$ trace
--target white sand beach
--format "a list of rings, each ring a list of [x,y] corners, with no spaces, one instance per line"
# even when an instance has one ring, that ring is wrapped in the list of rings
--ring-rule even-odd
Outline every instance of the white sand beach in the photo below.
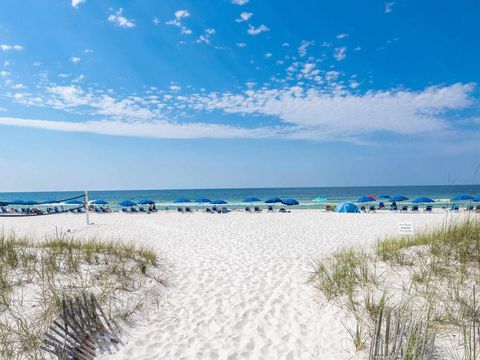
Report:
[[[405,222],[412,223],[416,232],[441,224],[446,218],[445,213],[423,214],[398,213],[354,214],[328,213],[314,210],[298,211],[286,214],[274,213],[251,214],[240,212],[222,214],[158,212],[154,214],[91,214],[93,225],[86,226],[84,215],[67,214],[24,218],[0,218],[0,225],[4,231],[31,235],[37,238],[69,230],[79,239],[93,236],[106,240],[119,239],[152,247],[171,264],[169,286],[164,305],[147,321],[132,328],[125,347],[115,354],[103,358],[114,359],[349,359],[356,357],[343,322],[344,316],[340,310],[322,302],[311,285],[306,284],[313,260],[338,248],[349,245],[365,246],[386,235],[398,234],[398,223]]]

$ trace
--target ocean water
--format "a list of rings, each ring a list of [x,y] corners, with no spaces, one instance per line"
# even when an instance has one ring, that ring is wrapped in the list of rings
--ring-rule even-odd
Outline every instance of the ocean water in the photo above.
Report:
[[[230,189],[196,189],[174,190],[132,190],[110,191],[89,191],[89,200],[100,199],[107,201],[114,208],[119,208],[118,203],[126,200],[137,201],[141,199],[150,199],[156,202],[158,207],[172,205],[175,200],[181,198],[191,199],[193,207],[198,206],[193,202],[199,198],[207,198],[211,200],[221,199],[228,202],[230,207],[241,207],[243,198],[254,196],[259,198],[263,201],[272,197],[293,198],[300,202],[299,208],[322,208],[327,204],[337,203],[343,201],[351,201],[355,202],[357,198],[368,194],[389,196],[402,195],[406,196],[411,200],[421,196],[429,197],[435,200],[434,206],[442,206],[448,203],[453,196],[461,194],[466,194],[474,196],[480,196],[480,185],[450,185],[448,186],[382,186],[360,187],[317,187],[295,188],[252,188]],[[0,193],[0,202],[5,202],[17,200],[34,200],[40,202],[51,200],[60,200],[82,195],[84,191],[70,191],[66,192],[30,192]],[[317,196],[327,197],[327,201],[319,203],[311,202]]]

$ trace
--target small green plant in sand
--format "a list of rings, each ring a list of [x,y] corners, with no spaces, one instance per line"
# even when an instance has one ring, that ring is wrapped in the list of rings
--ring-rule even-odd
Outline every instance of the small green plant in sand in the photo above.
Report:
[[[425,315],[426,337],[436,332],[440,340],[435,343],[446,349],[450,358],[469,359],[480,359],[480,353],[480,311],[474,289],[480,286],[480,220],[473,218],[468,218],[460,222],[447,223],[434,230],[407,237],[389,237],[378,241],[373,249],[367,250],[350,248],[340,250],[329,256],[316,261],[310,281],[320,292],[325,299],[345,309],[354,321],[349,327],[348,331],[357,350],[365,350],[365,344],[372,336],[379,311],[389,308],[398,309],[403,316],[416,316]]]
[[[43,359],[45,355],[38,350],[46,330],[53,320],[58,316],[62,299],[65,295],[76,296],[86,292],[94,293],[109,317],[124,320],[132,319],[132,314],[147,315],[148,309],[159,305],[166,282],[166,264],[153,250],[117,241],[101,241],[94,239],[75,240],[70,234],[58,233],[53,237],[38,241],[24,237],[2,233],[0,237],[0,359],[10,360],[17,359]]]

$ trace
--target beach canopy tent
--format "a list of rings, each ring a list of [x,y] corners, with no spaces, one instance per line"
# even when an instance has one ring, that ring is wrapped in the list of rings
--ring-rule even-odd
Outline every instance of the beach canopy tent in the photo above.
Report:
[[[358,213],[360,212],[357,206],[354,204],[350,202],[343,202],[336,205],[336,212],[345,213]]]
[[[96,205],[107,205],[108,203],[107,201],[99,199],[95,200],[94,200],[90,202],[91,204]]]
[[[188,203],[192,202],[188,199],[184,198],[181,198],[177,199],[173,202],[176,203]]]
[[[281,199],[277,197],[272,197],[274,198],[270,198],[265,201],[265,203],[271,204],[269,203],[281,203],[282,201]]]
[[[118,204],[121,206],[127,207],[131,207],[137,205],[135,202],[129,201],[124,201]]]
[[[255,197],[248,197],[244,199],[243,202],[245,203],[256,202],[260,202],[261,200],[259,198]]]
[[[473,197],[469,195],[457,195],[450,200],[455,201],[469,201],[474,200],[474,197]]]
[[[325,201],[328,199],[325,197],[317,197],[312,200],[314,202],[320,202]]]
[[[421,198],[417,198],[412,201],[412,203],[416,203],[414,204],[421,203],[431,203],[435,202],[435,201],[429,198],[425,197],[419,197]]]
[[[361,203],[375,201],[375,198],[368,196],[364,196],[359,198],[358,198],[357,202]]]
[[[77,200],[68,200],[70,201],[66,201],[65,204],[72,205],[83,205],[84,203],[83,201]]]
[[[139,201],[138,200],[138,204],[143,205],[148,205],[146,204],[150,205],[155,204],[155,201],[148,199],[143,199]]]
[[[197,198],[195,202],[200,203],[211,203],[211,200],[207,198],[199,198],[198,200]]]
[[[215,200],[211,202],[211,204],[218,205],[227,204],[227,202],[223,200]]]
[[[409,200],[409,198],[405,196],[399,195],[401,196],[394,196],[390,198],[390,201],[393,202],[397,202]]]
[[[285,205],[290,206],[295,205],[299,205],[299,202],[297,200],[289,198],[290,199],[286,199],[282,200],[282,204]]]
[[[387,195],[382,195],[377,198],[381,199],[391,199],[391,196]]]

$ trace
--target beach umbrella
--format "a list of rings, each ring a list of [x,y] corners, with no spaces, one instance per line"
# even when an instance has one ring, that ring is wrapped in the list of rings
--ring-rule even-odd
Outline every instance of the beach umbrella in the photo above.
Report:
[[[3,206],[7,206],[10,204],[7,202],[0,202],[0,206],[5,207]]]
[[[465,201],[474,200],[474,197],[467,195],[458,195],[454,197],[450,200],[455,201]]]
[[[408,197],[404,196],[400,196],[402,195],[399,196],[395,196],[391,197],[390,201],[393,202],[397,202],[409,200]]]
[[[480,195],[479,197],[475,197],[473,201],[478,202],[480,202]]]
[[[248,197],[243,200],[244,203],[258,202],[262,201],[258,198],[254,197]]]
[[[23,200],[13,200],[10,204],[16,205],[23,204],[26,202]]]
[[[265,203],[269,204],[272,203],[281,203],[282,201],[281,199],[277,197],[272,197],[274,198],[270,198],[265,201]]]
[[[360,212],[357,206],[354,204],[350,202],[343,202],[336,205],[336,212],[345,213],[358,213]]]
[[[375,199],[378,197],[376,196],[371,194],[367,194],[367,196],[372,198]]]
[[[124,201],[118,204],[121,206],[127,207],[131,207],[137,205],[135,202],[129,201]]]
[[[435,201],[429,198],[425,197],[419,197],[421,198],[417,198],[412,201],[412,203],[416,203],[414,204],[421,203],[430,203],[435,202]]]
[[[320,202],[325,201],[328,199],[325,197],[317,197],[312,200],[314,202]]]
[[[72,205],[83,205],[84,203],[83,201],[77,200],[68,200],[70,201],[66,201],[65,204]]]
[[[376,201],[374,200],[376,199],[369,196],[364,196],[359,198],[358,198],[357,202],[361,203],[366,202]]]
[[[289,206],[295,205],[299,205],[299,202],[297,200],[293,199],[289,198],[291,199],[286,199],[282,200],[282,204]]]
[[[33,200],[26,200],[22,202],[22,204],[27,205],[37,205],[38,203],[37,201]]]
[[[390,199],[392,198],[388,195],[382,195],[377,198],[381,199]]]
[[[188,203],[192,202],[188,199],[182,198],[178,198],[180,199],[177,199],[173,202],[176,203]]]
[[[207,198],[199,198],[194,202],[201,203],[211,203],[211,200]]]
[[[94,200],[90,202],[91,204],[96,205],[107,205],[108,203],[107,201],[98,199],[99,200]]]
[[[227,202],[223,200],[215,200],[211,202],[211,204],[218,205],[227,204]]]
[[[143,199],[139,201],[138,200],[138,204],[143,205],[147,205],[147,204],[149,205],[154,204],[156,203],[152,200],[147,199]]]

